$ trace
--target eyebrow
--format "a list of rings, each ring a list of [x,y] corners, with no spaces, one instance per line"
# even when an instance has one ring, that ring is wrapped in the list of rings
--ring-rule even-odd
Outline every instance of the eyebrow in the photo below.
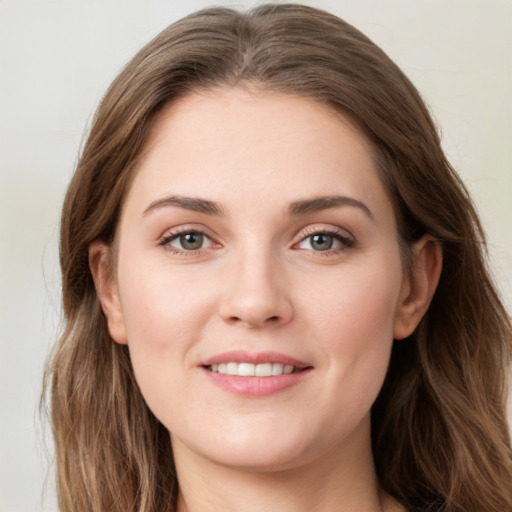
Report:
[[[143,212],[144,216],[157,209],[170,206],[174,206],[189,210],[211,215],[223,216],[225,212],[223,208],[215,202],[200,198],[187,197],[181,196],[169,196],[152,202]]]
[[[288,208],[288,215],[293,216],[303,215],[328,209],[348,206],[361,209],[373,222],[374,217],[371,211],[366,204],[352,197],[336,195],[332,195],[299,200],[291,203]],[[218,203],[208,200],[200,198],[181,196],[169,196],[164,198],[153,201],[143,212],[144,217],[154,210],[166,207],[173,206],[210,215],[221,216],[225,215],[225,210]]]
[[[332,208],[335,208],[347,206],[361,209],[373,222],[375,219],[373,214],[367,205],[361,201],[351,197],[336,195],[331,195],[307,199],[299,200],[292,203],[289,207],[288,211],[290,215],[301,215],[320,211]]]

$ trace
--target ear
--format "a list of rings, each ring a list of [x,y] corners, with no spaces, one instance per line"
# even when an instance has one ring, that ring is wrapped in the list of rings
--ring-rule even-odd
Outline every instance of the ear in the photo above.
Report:
[[[127,337],[117,284],[112,267],[111,260],[112,262],[111,248],[101,242],[93,242],[89,247],[89,264],[95,285],[97,294],[101,304],[102,309],[106,317],[110,335],[116,343],[127,344]]]
[[[404,279],[396,314],[393,334],[395,339],[402,339],[412,334],[427,311],[438,284],[442,268],[442,248],[440,243],[436,241],[429,235],[425,235],[412,247],[412,263],[410,273]]]

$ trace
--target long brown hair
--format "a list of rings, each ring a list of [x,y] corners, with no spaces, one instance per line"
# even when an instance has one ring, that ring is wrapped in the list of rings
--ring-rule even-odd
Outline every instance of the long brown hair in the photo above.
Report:
[[[96,239],[112,244],[122,204],[140,153],[159,110],[192,90],[244,86],[313,98],[348,117],[373,144],[380,174],[394,205],[405,263],[411,243],[427,232],[443,245],[444,265],[439,286],[427,314],[413,335],[395,343],[386,381],[372,411],[372,440],[379,485],[407,508],[432,506],[447,512],[512,512],[512,455],[505,415],[506,374],[512,351],[511,323],[487,271],[484,234],[467,191],[443,154],[436,128],[416,89],[385,53],[352,26],[328,13],[301,5],[264,5],[246,13],[220,8],[199,11],[170,26],[140,51],[115,80],[98,109],[65,200],[62,215],[60,256],[65,327],[44,377],[51,394],[51,417],[56,444],[58,497],[62,512],[111,511],[165,512],[175,510],[177,487],[168,432],[149,411],[137,386],[126,347],[112,342],[98,301],[88,262],[88,247]]]

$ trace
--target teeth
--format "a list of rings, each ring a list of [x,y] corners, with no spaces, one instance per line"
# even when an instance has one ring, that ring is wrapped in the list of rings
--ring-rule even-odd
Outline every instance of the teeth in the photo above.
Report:
[[[278,363],[274,363],[273,365],[272,363],[272,375],[281,375],[283,372],[284,367],[283,365]]]
[[[286,365],[285,367],[284,365],[283,373],[288,374],[292,373],[294,369],[294,367],[290,365]]]
[[[249,363],[244,363],[228,362],[210,366],[211,371],[229,375],[265,377],[270,376],[278,376],[284,374],[290,374],[295,371],[295,367],[292,365],[283,365],[279,363],[265,363],[256,365]]]
[[[274,366],[270,363],[264,363],[266,364],[262,364],[256,365],[255,370],[255,376],[260,377],[264,377],[271,376],[272,374],[272,366]]]
[[[226,373],[229,375],[237,375],[238,371],[238,367],[237,363],[231,362],[230,362],[226,364]]]

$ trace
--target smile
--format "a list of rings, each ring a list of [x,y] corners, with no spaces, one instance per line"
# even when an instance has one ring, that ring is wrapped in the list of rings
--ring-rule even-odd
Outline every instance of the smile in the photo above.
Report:
[[[222,390],[238,396],[259,398],[271,396],[288,389],[293,388],[309,378],[313,373],[314,367],[309,363],[281,353],[270,351],[254,353],[243,350],[232,350],[207,358],[198,365],[209,382]]]
[[[231,375],[235,375],[245,377],[268,377],[294,373],[300,371],[299,369],[292,365],[284,365],[280,363],[270,363],[272,362],[258,364],[231,362],[223,363],[211,365],[207,368],[212,372],[216,372],[220,374]]]

